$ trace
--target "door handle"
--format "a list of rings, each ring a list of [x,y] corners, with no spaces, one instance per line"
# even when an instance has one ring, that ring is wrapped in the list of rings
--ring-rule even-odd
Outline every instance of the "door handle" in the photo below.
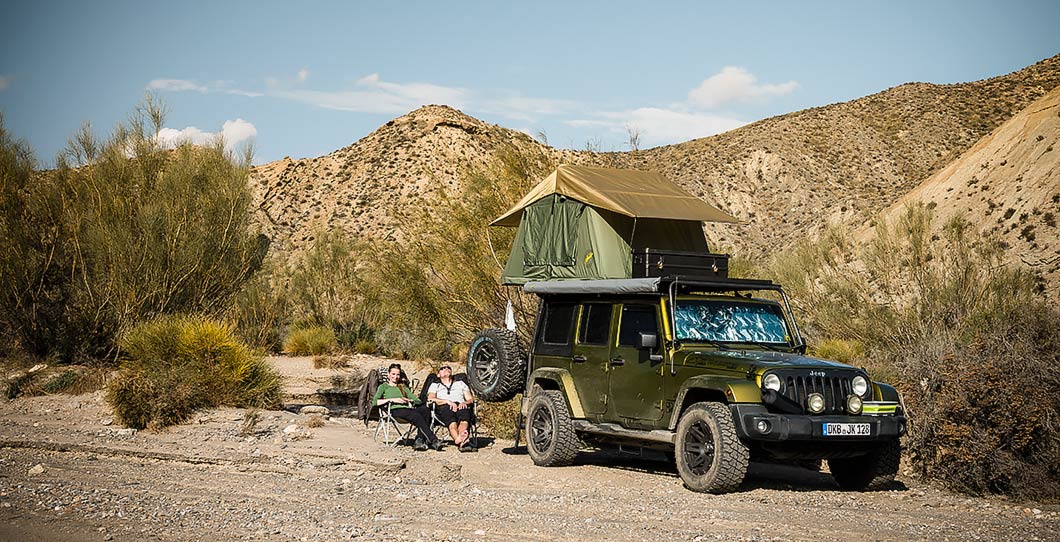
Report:
[[[610,361],[610,365],[613,366],[617,366],[624,365],[625,361],[622,357],[615,357],[617,358],[612,358]]]
[[[574,355],[571,360],[578,363],[582,363],[587,361],[587,357],[583,355]]]

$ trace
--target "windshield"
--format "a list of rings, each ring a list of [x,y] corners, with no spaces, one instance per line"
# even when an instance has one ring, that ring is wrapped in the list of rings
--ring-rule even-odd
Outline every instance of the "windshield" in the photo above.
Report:
[[[713,342],[781,343],[788,344],[788,337],[784,318],[779,306],[771,304],[746,302],[735,300],[678,300],[676,308],[676,336],[678,340]]]

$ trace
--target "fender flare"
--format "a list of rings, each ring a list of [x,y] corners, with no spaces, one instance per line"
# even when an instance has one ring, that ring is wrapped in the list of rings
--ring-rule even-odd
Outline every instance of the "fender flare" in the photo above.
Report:
[[[576,389],[573,378],[567,369],[552,367],[546,367],[534,370],[528,378],[527,400],[530,391],[535,381],[544,380],[555,382],[565,397],[572,418],[585,418],[586,416]]]
[[[676,395],[670,422],[668,428],[674,431],[682,413],[681,408],[689,392],[695,390],[709,390],[724,396],[726,403],[761,403],[761,389],[752,381],[741,378],[711,375],[698,375],[686,380]]]

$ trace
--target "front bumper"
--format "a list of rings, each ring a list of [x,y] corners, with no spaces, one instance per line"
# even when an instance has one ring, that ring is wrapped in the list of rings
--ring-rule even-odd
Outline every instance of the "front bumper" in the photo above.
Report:
[[[897,439],[906,432],[906,419],[904,415],[871,416],[867,415],[808,415],[780,414],[768,412],[764,406],[757,404],[732,404],[731,408],[738,435],[743,439],[762,441],[876,442]],[[846,423],[869,424],[869,434],[861,436],[832,436],[823,434],[825,423]],[[761,420],[768,422],[770,429],[765,433],[760,432],[757,427]]]

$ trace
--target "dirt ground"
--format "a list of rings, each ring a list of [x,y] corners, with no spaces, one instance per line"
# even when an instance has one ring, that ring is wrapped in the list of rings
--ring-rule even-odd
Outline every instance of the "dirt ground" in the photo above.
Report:
[[[798,468],[755,464],[740,492],[719,496],[690,493],[661,455],[640,457],[616,452],[583,452],[574,467],[538,468],[510,441],[483,438],[478,453],[461,453],[451,446],[442,451],[413,452],[408,446],[389,447],[373,438],[374,427],[342,416],[339,408],[318,428],[291,402],[284,411],[263,412],[255,427],[245,428],[245,410],[221,409],[202,413],[190,423],[160,433],[136,432],[117,426],[100,393],[23,398],[0,403],[0,541],[289,540],[485,541],[540,540],[807,540],[893,541],[916,540],[1060,540],[1060,506],[953,495],[903,478],[889,491],[862,494],[839,491],[828,474]],[[358,356],[349,370],[312,369],[309,358],[276,358],[272,360],[287,377],[292,398],[308,397],[388,361]]]

